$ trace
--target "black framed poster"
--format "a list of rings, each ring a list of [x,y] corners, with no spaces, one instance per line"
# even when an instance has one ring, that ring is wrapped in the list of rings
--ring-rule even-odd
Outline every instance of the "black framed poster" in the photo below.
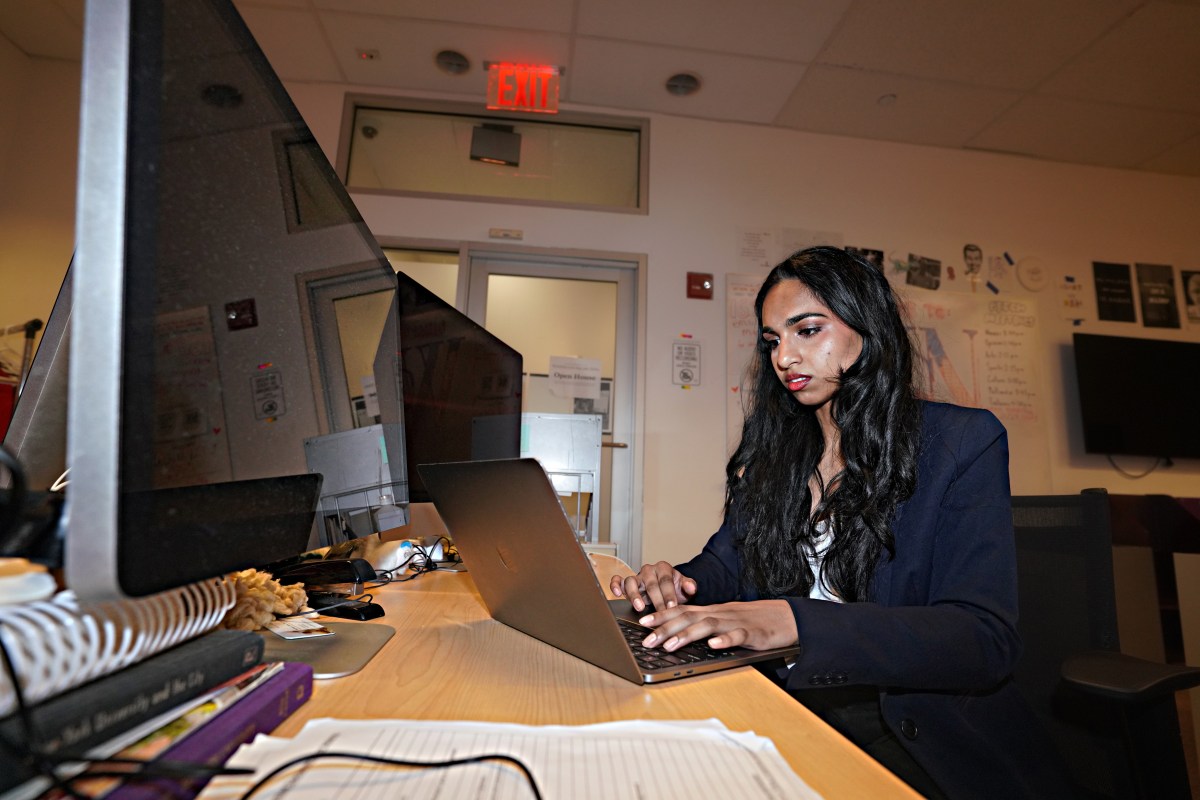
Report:
[[[1160,328],[1180,328],[1180,319],[1172,266],[1168,265],[1138,263],[1136,267],[1140,301],[1144,326]]]
[[[1093,262],[1093,271],[1097,305],[1098,320],[1129,322],[1136,322],[1136,311],[1134,306],[1130,265],[1114,263]]]

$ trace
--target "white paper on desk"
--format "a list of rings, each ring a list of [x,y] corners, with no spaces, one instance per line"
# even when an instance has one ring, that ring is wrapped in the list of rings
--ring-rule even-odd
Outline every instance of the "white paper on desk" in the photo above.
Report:
[[[210,783],[201,796],[202,800],[238,798],[252,783],[279,765],[307,753],[337,751],[427,761],[500,753],[516,757],[528,766],[547,800],[562,798],[729,796],[746,800],[820,797],[791,770],[768,738],[729,730],[717,720],[694,722],[628,721],[585,726],[527,726],[497,723],[393,720],[359,721],[325,719],[310,721],[294,739],[262,737],[238,749],[227,765],[257,769],[253,778],[221,777]],[[446,769],[411,770],[329,758],[293,769],[254,796],[266,800],[324,800],[341,796],[364,800],[479,797],[520,800],[534,796],[524,776],[511,764],[495,761]]]

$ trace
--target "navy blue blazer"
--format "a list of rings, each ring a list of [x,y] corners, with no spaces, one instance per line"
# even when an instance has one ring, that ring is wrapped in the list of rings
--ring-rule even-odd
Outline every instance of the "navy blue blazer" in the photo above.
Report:
[[[837,603],[800,597],[785,597],[795,616],[801,650],[785,681],[786,689],[809,689],[832,685],[878,686],[883,717],[900,742],[951,798],[1067,797],[1056,752],[1010,678],[1020,651],[1017,621],[1016,561],[1008,471],[1007,435],[1001,423],[988,411],[926,401],[923,405],[917,485],[914,495],[899,508],[893,525],[895,558],[883,557],[874,576],[873,602]],[[736,514],[731,514],[700,555],[677,568],[698,582],[697,604],[759,599],[755,588],[742,582],[735,540]]]

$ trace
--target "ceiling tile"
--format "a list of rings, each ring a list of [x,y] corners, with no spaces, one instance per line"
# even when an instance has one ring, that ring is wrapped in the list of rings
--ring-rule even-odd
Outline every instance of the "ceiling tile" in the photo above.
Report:
[[[340,11],[424,20],[463,23],[470,25],[506,27],[521,30],[561,32],[565,33],[571,30],[573,19],[572,3],[555,0],[313,0],[313,5],[322,10]]]
[[[440,22],[424,22],[357,15],[323,13],[322,17],[337,59],[349,82],[408,89],[476,94],[482,99],[486,94],[487,80],[484,61],[500,61],[567,66],[568,40],[564,35],[526,31],[506,31]],[[470,71],[462,75],[449,75],[436,68],[434,57],[442,49],[453,49],[465,55],[472,64]],[[361,60],[356,54],[360,48],[376,49],[381,54],[377,60]]]
[[[1133,168],[1200,132],[1200,114],[1186,114],[1148,110],[1141,111],[1109,105],[1038,95],[1024,99],[967,144],[975,148],[1031,155],[1054,160],[1126,168]]]
[[[616,39],[809,63],[815,57],[849,5],[849,0],[754,0],[748,3],[733,3],[724,0],[580,0],[577,33],[584,36]]]
[[[803,65],[663,47],[582,38],[577,41],[568,97],[573,102],[717,119],[767,123],[774,118],[804,72]],[[671,96],[665,89],[666,79],[679,72],[689,72],[700,78],[703,87],[696,94],[686,97]]]
[[[325,38],[324,33],[315,16],[309,11],[247,6],[239,11],[275,71],[287,81],[320,81],[337,82],[346,80]]]
[[[1183,5],[1175,3],[1149,3],[1085,51],[1039,88],[1040,92],[1168,110],[1200,111],[1200,5]]]
[[[1025,153],[1049,159],[1196,175],[1196,117],[1200,115],[1200,0],[745,0],[731,5],[727,0],[233,0],[276,68],[287,81],[316,81],[483,101],[486,91],[485,61],[514,60],[566,66],[561,88],[563,101],[615,109],[784,126],[820,132],[950,147],[969,146]],[[0,0],[0,34],[31,57],[79,60],[84,0]],[[703,79],[703,91],[687,99],[670,96],[662,87],[669,74],[691,71]],[[474,65],[464,76],[446,76],[432,62],[440,49],[459,49]],[[379,50],[379,59],[359,59],[362,48]],[[897,95],[890,107],[876,102],[884,93]]]
[[[1021,97],[1019,93],[1001,89],[981,88],[837,67],[812,66],[775,123],[809,131],[939,146],[959,147]]]
[[[820,63],[1014,89],[1031,89],[1100,35],[1137,4],[1131,0],[1009,0],[1002,2],[985,0],[859,0],[850,9],[841,27],[819,59]]]
[[[58,2],[28,0],[6,1],[0,3],[0,32],[29,57],[56,58],[77,61],[81,61],[83,30],[80,11],[81,2],[77,0]]]
[[[1195,136],[1138,165],[1139,169],[1177,175],[1185,175],[1200,177],[1200,136]]]
[[[73,25],[77,25],[82,29],[85,13],[85,0],[43,0],[43,2],[49,2],[57,5]]]

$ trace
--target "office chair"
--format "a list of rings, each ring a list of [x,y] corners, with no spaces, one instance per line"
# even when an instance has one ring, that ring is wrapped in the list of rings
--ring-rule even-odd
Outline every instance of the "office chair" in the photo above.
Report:
[[[1058,746],[1083,798],[1150,798],[1166,800],[1191,798],[1174,692],[1200,685],[1200,668],[1160,664],[1120,654],[1113,575],[1108,496],[1104,490],[1091,489],[1078,495],[1013,497],[1013,509],[1019,581],[1019,630],[1025,646],[1014,677]]]

